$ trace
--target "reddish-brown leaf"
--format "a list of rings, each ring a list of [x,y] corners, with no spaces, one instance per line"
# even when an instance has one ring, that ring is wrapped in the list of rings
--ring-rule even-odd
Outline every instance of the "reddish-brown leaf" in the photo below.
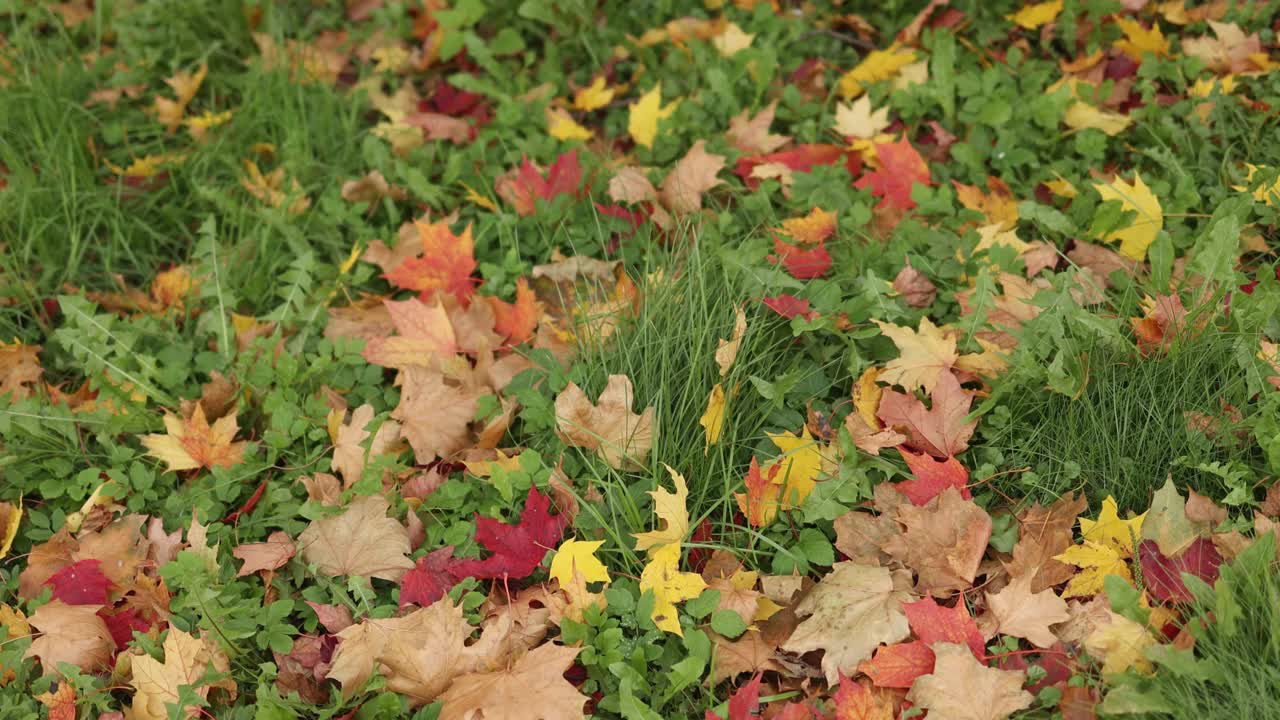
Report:
[[[919,640],[879,647],[873,659],[861,663],[858,670],[870,677],[876,687],[909,689],[917,677],[931,673],[934,667],[934,653],[926,643]]]
[[[519,524],[509,525],[492,518],[476,517],[476,541],[494,554],[485,559],[458,561],[451,570],[455,577],[500,578],[520,579],[528,576],[539,566],[547,551],[558,545],[568,520],[564,515],[549,515],[550,500],[531,485]]]
[[[912,603],[903,603],[903,609],[907,616],[908,622],[915,636],[929,646],[939,642],[967,645],[977,659],[986,656],[982,634],[962,599],[957,601],[954,607],[939,606],[931,596]]]
[[[880,169],[867,172],[853,184],[858,189],[869,189],[874,196],[881,198],[878,209],[910,210],[917,205],[910,195],[914,184],[932,185],[928,164],[904,136],[897,142],[876,144],[875,150],[881,165]]]
[[[972,496],[968,488],[969,474],[966,468],[953,456],[940,461],[926,453],[914,453],[898,447],[898,449],[915,478],[897,483],[894,486],[905,495],[915,505],[924,505],[948,487],[956,487],[964,498],[969,500]]]
[[[1201,537],[1197,539],[1176,558],[1169,558],[1161,553],[1155,541],[1145,539],[1139,547],[1138,555],[1147,589],[1154,598],[1167,602],[1190,602],[1194,599],[1181,577],[1182,572],[1193,575],[1211,585],[1217,580],[1222,558],[1210,539]]]
[[[467,226],[461,235],[454,235],[447,221],[432,223],[417,220],[414,225],[424,252],[420,257],[411,257],[383,276],[392,284],[403,289],[418,291],[425,302],[450,293],[460,301],[465,302],[472,296],[475,284],[471,276],[477,266],[474,254],[474,244],[471,225]]]

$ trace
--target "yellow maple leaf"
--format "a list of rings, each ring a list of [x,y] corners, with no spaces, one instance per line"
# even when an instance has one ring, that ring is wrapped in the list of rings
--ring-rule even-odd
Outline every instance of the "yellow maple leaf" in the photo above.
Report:
[[[1120,242],[1120,255],[1133,260],[1143,261],[1149,248],[1163,227],[1163,213],[1159,200],[1136,173],[1132,185],[1117,177],[1110,185],[1095,183],[1094,187],[1104,201],[1119,200],[1126,211],[1134,211],[1136,215],[1128,226],[1111,232],[1102,238],[1106,242]]]
[[[1170,53],[1170,41],[1163,36],[1158,24],[1154,23],[1150,29],[1144,27],[1137,20],[1123,17],[1117,17],[1115,23],[1125,34],[1124,38],[1114,42],[1113,47],[1117,48],[1136,61],[1141,62],[1145,53],[1151,53],[1161,58],[1168,57]]]
[[[1146,649],[1156,644],[1156,640],[1142,624],[1107,609],[1111,621],[1097,627],[1085,638],[1084,645],[1091,656],[1103,659],[1102,671],[1104,675],[1120,674],[1131,668],[1148,675],[1155,669],[1145,653]]]
[[[152,111],[157,120],[166,126],[166,130],[171,134],[182,122],[187,108],[202,84],[209,67],[203,62],[194,74],[182,70],[164,81],[175,93],[175,99],[156,97]]]
[[[1275,205],[1280,196],[1280,176],[1270,186],[1261,184],[1251,192],[1255,200],[1262,202],[1268,205]],[[1245,186],[1233,185],[1233,189],[1242,192],[1250,192],[1249,188],[1254,186],[1254,176],[1260,171],[1267,171],[1267,167],[1245,163],[1248,173]]]
[[[580,574],[588,582],[610,582],[607,567],[595,556],[595,552],[603,545],[604,541],[581,541],[573,538],[564,541],[557,550],[550,566],[549,577],[556,580],[564,587],[572,583],[575,572]]]
[[[1049,0],[1051,1],[1031,4],[1023,7],[1017,12],[1005,17],[1019,26],[1029,30],[1034,30],[1053,21],[1061,13],[1064,4],[1062,0]]]
[[[1111,546],[1086,540],[1082,545],[1074,546],[1053,558],[1061,562],[1071,564],[1082,569],[1071,579],[1062,595],[1063,598],[1082,597],[1091,597],[1103,591],[1106,576],[1116,576],[1132,583],[1132,575],[1124,558]]]
[[[940,372],[951,367],[957,361],[956,340],[953,334],[946,333],[926,317],[921,317],[918,330],[875,321],[885,336],[891,339],[900,351],[900,356],[886,364],[878,379],[900,385],[909,390],[920,388],[932,394]]]
[[[16,504],[5,502],[0,502],[0,558],[5,557],[11,548],[23,515],[23,508],[20,502]]]
[[[147,434],[140,439],[148,454],[165,462],[171,472],[204,468],[234,466],[242,461],[246,442],[233,442],[238,426],[235,412],[230,412],[210,425],[207,421],[201,404],[196,402],[192,417],[185,420],[177,416],[166,414],[163,420],[168,434]]]
[[[711,40],[712,44],[723,57],[730,57],[751,45],[755,35],[746,33],[735,22],[727,24],[722,32]]]
[[[642,571],[639,585],[641,592],[653,589],[655,601],[651,616],[658,628],[682,636],[682,632],[675,603],[697,597],[706,587],[706,583],[698,573],[682,572],[678,569],[681,550],[680,544],[676,542],[662,546],[652,553],[650,561]]]
[[[1112,549],[1120,556],[1126,558],[1133,557],[1135,538],[1142,538],[1142,527],[1146,513],[1124,520],[1119,517],[1117,504],[1113,497],[1109,496],[1104,500],[1097,520],[1080,519],[1081,534],[1084,540],[1106,546]]]
[[[188,685],[199,698],[206,698],[212,686],[201,681],[208,672],[227,673],[230,669],[228,658],[214,645],[175,628],[170,628],[163,645],[165,660],[161,662],[144,653],[133,658],[131,683],[136,689],[129,715],[136,720],[162,720],[169,717],[168,706],[178,703],[182,695],[180,688]],[[236,687],[233,680],[218,682],[217,687],[223,687],[224,682],[233,694]],[[191,715],[196,714],[193,707],[186,711]]]
[[[707,400],[707,407],[699,422],[705,429],[705,442],[704,451],[719,441],[723,430],[726,413],[726,397],[722,385],[718,382],[712,389]]]
[[[661,487],[649,492],[653,500],[655,513],[664,523],[664,527],[660,530],[634,534],[637,542],[637,550],[648,550],[651,556],[663,545],[681,542],[688,532],[690,523],[686,505],[689,492],[685,478],[671,467],[664,464],[674,483],[675,492],[670,492]]]
[[[647,148],[651,148],[658,131],[658,125],[659,121],[668,117],[676,110],[680,100],[673,101],[663,106],[661,102],[661,81],[630,106],[628,125],[628,132],[637,144]]]
[[[837,104],[834,128],[838,134],[851,138],[869,140],[876,137],[891,124],[888,106],[873,110],[870,98],[864,95],[851,104]]]
[[[607,87],[606,79],[602,76],[596,76],[589,86],[580,89],[575,93],[573,103],[574,109],[585,111],[593,111],[608,105],[613,99],[616,89]]]
[[[872,51],[855,67],[844,74],[839,81],[839,91],[846,100],[853,99],[863,94],[866,85],[891,78],[905,66],[915,61],[915,52],[908,48],[903,48],[900,43],[895,42],[888,49]]]
[[[556,139],[564,141],[573,140],[590,140],[593,136],[592,131],[576,122],[565,109],[549,107],[546,112],[546,117],[549,135]]]
[[[1104,110],[1084,102],[1077,101],[1072,103],[1067,109],[1063,117],[1063,122],[1073,129],[1096,129],[1100,130],[1109,136],[1114,136],[1126,130],[1132,123],[1132,119],[1127,115]]]
[[[798,436],[790,432],[777,433],[767,433],[768,437],[782,453],[779,457],[767,464],[763,469],[768,476],[771,467],[778,467],[777,473],[772,476],[772,483],[782,486],[780,508],[784,510],[799,507],[813,490],[823,469],[823,459],[820,447],[806,426]]]

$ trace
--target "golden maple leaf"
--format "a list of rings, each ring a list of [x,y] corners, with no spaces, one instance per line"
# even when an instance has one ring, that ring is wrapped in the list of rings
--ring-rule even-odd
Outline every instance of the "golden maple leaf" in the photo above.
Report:
[[[238,428],[235,412],[231,412],[215,421],[212,425],[208,423],[202,406],[197,403],[189,420],[167,413],[164,419],[167,434],[147,434],[140,439],[150,455],[164,461],[170,471],[196,470],[201,468],[230,467],[242,462],[247,441],[233,442]]]

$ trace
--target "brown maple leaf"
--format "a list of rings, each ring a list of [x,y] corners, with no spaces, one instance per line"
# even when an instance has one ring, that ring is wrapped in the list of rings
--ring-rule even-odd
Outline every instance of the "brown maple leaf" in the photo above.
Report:
[[[146,549],[139,531],[145,518],[139,515],[130,515],[116,521],[102,530],[83,533],[79,539],[73,538],[65,528],[54,534],[49,540],[34,547],[27,558],[27,565],[19,576],[19,596],[28,599],[36,598],[41,592],[47,580],[60,570],[82,560],[98,560],[102,571],[122,593],[134,584],[140,566],[146,559]]]
[[[712,682],[716,684],[725,679],[735,677],[742,674],[768,671],[785,672],[785,668],[777,659],[776,647],[770,644],[759,630],[749,630],[734,642],[719,635],[712,635],[715,650],[712,677]]]
[[[967,645],[952,643],[936,643],[931,645],[936,657],[934,671],[917,679],[906,696],[916,707],[927,709],[929,718],[936,720],[1002,720],[1017,711],[1029,707],[1035,698],[1022,688],[1026,672],[1001,670],[988,667],[975,658]]]
[[[716,176],[725,164],[724,156],[706,153],[704,140],[698,140],[675,166],[663,181],[659,190],[659,197],[665,207],[676,215],[692,213],[702,209],[702,194],[722,183]]]
[[[164,642],[164,662],[159,661],[144,653],[133,657],[131,683],[136,690],[129,716],[134,720],[169,720],[168,706],[177,704],[180,700],[182,687],[189,686],[199,698],[206,698],[212,686],[201,681],[207,672],[230,673],[230,661],[220,649],[206,638],[202,640],[175,628],[170,628]],[[236,688],[234,680],[227,678],[216,686],[226,689],[234,696]],[[195,715],[195,707],[187,707],[184,714],[189,717]]]
[[[272,532],[266,542],[242,544],[232,548],[232,556],[244,561],[244,564],[237,573],[238,578],[258,572],[271,572],[285,565],[296,554],[296,546],[288,534],[282,531]]]
[[[349,422],[340,425],[336,434],[332,466],[335,471],[343,477],[344,487],[349,487],[361,478],[366,462],[366,451],[362,444],[370,435],[366,428],[373,418],[375,413],[373,406],[367,403],[357,408],[353,411]],[[375,434],[368,450],[368,458],[374,458],[389,453],[400,444],[400,423],[389,421],[381,424]]]
[[[358,498],[352,501],[345,512],[339,515],[313,521],[298,537],[304,559],[309,563],[317,566],[318,571],[327,576],[351,576],[372,577],[396,581],[414,564],[406,557],[411,550],[407,531],[403,525],[386,515],[389,505],[386,499],[379,495]]]
[[[24,658],[34,657],[38,659],[44,674],[57,672],[57,665],[64,662],[75,665],[88,672],[94,672],[106,668],[115,649],[115,644],[103,619],[97,615],[100,605],[69,605],[59,600],[53,600],[37,609],[27,622],[40,634],[24,654]]]
[[[401,371],[401,399],[391,416],[402,423],[401,432],[414,451],[416,462],[425,466],[440,457],[447,457],[467,447],[471,439],[470,424],[475,418],[479,390],[449,379],[441,371],[418,367],[407,367]]]
[[[885,390],[877,414],[887,427],[908,434],[907,445],[939,458],[946,458],[964,451],[977,426],[977,421],[966,422],[974,394],[963,389],[952,371],[945,369],[939,372],[931,393],[931,406],[927,408],[915,395],[901,393],[893,390]]]
[[[1075,574],[1076,569],[1053,558],[1074,545],[1073,529],[1079,514],[1087,508],[1087,500],[1082,496],[1077,498],[1073,493],[1068,493],[1046,509],[1038,503],[1019,514],[1020,525],[1018,541],[1012,552],[1012,559],[1004,564],[1011,577],[1031,576],[1030,592],[1039,592],[1067,581]]]
[[[142,437],[141,442],[147,449],[147,454],[166,462],[169,471],[181,471],[217,467],[230,467],[242,462],[247,441],[233,442],[238,429],[236,413],[232,412],[218,419],[211,426],[207,421],[202,404],[196,403],[191,418],[185,420],[177,416],[166,414],[163,420],[168,434],[149,434]]]
[[[555,409],[558,435],[567,445],[596,450],[608,465],[616,469],[634,466],[643,461],[651,449],[656,428],[655,411],[651,406],[638,415],[632,411],[633,393],[631,380],[626,375],[611,375],[605,388],[594,405],[577,385],[571,382],[555,399]]]
[[[583,709],[587,698],[562,677],[582,649],[547,643],[531,650],[508,668],[494,671],[470,673],[456,679],[442,697],[443,704],[439,720],[469,720],[482,717],[488,720],[574,720],[584,718]]]
[[[998,593],[986,593],[988,606],[996,621],[996,629],[999,633],[1027,639],[1037,647],[1048,648],[1058,642],[1058,638],[1052,633],[1049,626],[1066,621],[1070,617],[1067,604],[1050,589],[1032,593],[1031,587],[1032,577],[1025,575],[1014,580]]]
[[[11,344],[0,341],[0,397],[8,396],[11,401],[21,400],[29,397],[32,385],[40,380],[42,369],[38,356],[41,346],[24,344],[18,341]]]
[[[991,534],[992,522],[990,515],[971,500],[965,500],[957,488],[949,487],[922,507],[904,503],[897,508],[896,517],[904,529],[901,535],[890,538],[882,548],[918,574],[917,590],[942,598],[972,586]]]
[[[771,134],[769,130],[775,116],[777,104],[776,99],[752,117],[748,109],[743,109],[742,112],[730,119],[730,124],[726,137],[734,148],[747,155],[766,155],[776,151],[792,139],[790,136]]]

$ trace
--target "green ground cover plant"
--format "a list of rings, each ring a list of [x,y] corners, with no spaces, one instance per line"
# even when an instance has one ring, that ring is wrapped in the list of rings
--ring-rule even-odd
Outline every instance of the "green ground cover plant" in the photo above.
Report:
[[[1276,717],[1276,520],[1280,513],[1280,273],[1277,269],[1280,74],[1275,1],[955,0],[948,2],[325,0],[0,0],[0,716],[105,720],[719,718],[724,720]]]

